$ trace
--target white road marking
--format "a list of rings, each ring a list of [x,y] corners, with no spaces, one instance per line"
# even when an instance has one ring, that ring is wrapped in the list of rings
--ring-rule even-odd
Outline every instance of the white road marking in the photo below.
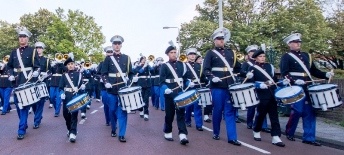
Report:
[[[103,105],[98,108],[103,108],[105,106]]]
[[[260,152],[264,154],[271,154],[271,152],[269,152],[260,148],[254,146],[241,141],[239,141],[242,145],[257,151]],[[213,132],[213,130],[205,126],[202,126],[202,128],[208,131]]]
[[[260,152],[264,154],[270,154],[272,153],[267,151],[254,146],[243,142],[241,141],[239,141],[242,145],[252,149]]]
[[[12,109],[9,111],[16,111],[16,109]]]
[[[93,114],[97,112],[99,110],[94,110],[89,114]]]
[[[80,124],[82,124],[87,120],[83,119],[78,123]]]
[[[207,127],[203,126],[202,127],[202,128],[208,131],[213,132],[213,130]]]

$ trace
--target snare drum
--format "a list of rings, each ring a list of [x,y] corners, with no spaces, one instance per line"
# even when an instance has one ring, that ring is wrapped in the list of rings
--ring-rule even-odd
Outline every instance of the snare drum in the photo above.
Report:
[[[40,95],[38,90],[34,83],[29,83],[27,84],[18,86],[18,87],[14,89],[14,92],[18,100],[18,105],[19,109],[23,109],[23,107],[31,105],[37,103],[40,99]]]
[[[124,87],[119,90],[118,93],[122,106],[122,110],[127,111],[127,113],[129,113],[133,110],[139,109],[140,108],[144,106],[145,104],[143,101],[141,91],[141,87],[139,86],[135,86],[131,87]]]
[[[199,100],[200,98],[200,94],[196,91],[198,90],[191,90],[187,91],[183,93],[178,95],[174,98],[174,102],[178,108],[184,108],[193,104]]]
[[[313,108],[320,109],[324,110],[322,111],[327,111],[328,108],[332,108],[340,106],[342,103],[341,99],[338,93],[337,92],[338,89],[337,88],[338,86],[334,84],[322,84],[318,85],[312,85],[308,86],[308,89]]]
[[[36,86],[38,89],[40,96],[40,98],[49,97],[49,93],[47,89],[46,84],[43,82],[39,82],[41,83],[37,83]]]
[[[91,103],[90,97],[89,97],[87,93],[86,93],[73,97],[73,99],[69,101],[66,105],[66,108],[71,112],[77,111],[83,108],[87,105]]]
[[[197,90],[200,96],[200,99],[198,105],[205,107],[208,105],[212,105],[212,99],[211,92],[209,88],[202,88],[204,89],[199,89]]]
[[[259,102],[259,101],[256,94],[254,84],[252,83],[247,83],[243,84],[234,84],[229,87],[230,95],[231,93],[231,98],[233,102],[233,107],[240,108],[242,109],[240,110],[246,110],[247,107],[250,107],[258,104]]]
[[[275,92],[275,97],[278,103],[281,104],[287,105],[289,104],[293,104],[301,101],[305,99],[305,94],[303,88],[299,86],[289,86],[291,87],[286,87],[278,89]]]

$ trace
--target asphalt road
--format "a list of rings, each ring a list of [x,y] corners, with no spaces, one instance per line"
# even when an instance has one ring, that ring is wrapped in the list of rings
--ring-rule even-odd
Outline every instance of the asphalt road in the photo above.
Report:
[[[243,146],[235,146],[227,143],[224,121],[222,122],[221,129],[220,140],[217,141],[212,139],[212,123],[204,123],[205,131],[196,131],[194,123],[191,128],[188,128],[189,133],[188,138],[190,143],[185,146],[179,144],[179,140],[176,122],[174,122],[173,133],[173,137],[175,141],[171,142],[165,140],[163,136],[163,132],[164,112],[150,107],[150,121],[145,121],[139,117],[139,113],[133,114],[128,114],[128,124],[126,137],[127,141],[126,143],[119,142],[117,137],[111,137],[111,128],[105,125],[105,120],[101,101],[96,103],[94,99],[91,109],[87,111],[87,119],[81,120],[79,115],[78,133],[76,143],[70,143],[66,135],[67,131],[62,113],[57,117],[53,117],[54,110],[48,108],[49,103],[47,102],[44,108],[42,124],[39,129],[33,129],[33,114],[29,115],[28,123],[29,127],[23,140],[16,140],[19,119],[15,110],[5,115],[0,115],[0,154],[76,154],[81,154],[85,155],[92,154],[171,154],[195,154],[199,155],[206,154],[215,154],[219,155],[226,154],[243,154],[247,155],[254,154],[265,154],[312,155],[320,155],[327,154],[334,155],[339,154],[343,155],[344,151],[323,146],[319,147],[304,144],[298,139],[294,142],[288,141],[284,136],[280,137],[287,147],[282,148],[272,145],[270,134],[262,133],[262,142],[253,141],[252,131],[246,128],[244,123],[237,124],[238,140],[242,142]]]

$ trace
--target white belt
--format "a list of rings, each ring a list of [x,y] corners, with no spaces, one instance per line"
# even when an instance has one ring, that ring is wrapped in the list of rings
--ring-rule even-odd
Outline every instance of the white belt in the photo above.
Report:
[[[64,88],[64,91],[70,92],[74,92],[75,91],[71,88]]]
[[[46,74],[48,72],[39,72],[42,74]]]
[[[138,76],[138,78],[149,78],[149,76]]]
[[[89,81],[89,79],[83,79],[83,81]]]
[[[24,68],[23,69],[21,68],[14,68],[14,72],[18,72],[27,71],[31,71],[32,69],[32,67],[28,67]]]
[[[1,77],[10,77],[7,75],[1,75]]]
[[[151,78],[159,78],[161,76],[157,75],[155,76],[151,76]]]
[[[210,70],[213,71],[220,71],[224,72],[229,71],[227,67],[214,67]],[[233,68],[230,68],[230,71],[233,71]]]
[[[119,73],[109,73],[108,76],[111,77],[121,77],[121,74]],[[124,73],[122,73],[122,76],[126,76],[126,74]]]
[[[181,78],[177,78],[179,79],[166,79],[165,82],[168,83],[172,83],[181,82],[184,80]]]
[[[292,76],[304,76],[302,77],[309,76],[305,73],[301,72],[290,72],[288,73]]]
[[[51,76],[62,76],[62,74],[54,74]]]

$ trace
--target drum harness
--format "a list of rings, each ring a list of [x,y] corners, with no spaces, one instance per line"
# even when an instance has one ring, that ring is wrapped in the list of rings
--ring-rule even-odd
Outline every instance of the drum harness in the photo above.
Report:
[[[114,64],[118,72],[119,72],[122,79],[125,83],[126,87],[127,85],[127,80],[123,75],[123,74],[122,70],[117,62],[114,57],[115,56],[110,56],[110,57]]]
[[[189,67],[192,73],[195,78],[196,82],[200,85],[201,88],[202,86],[200,82],[200,79],[198,77],[196,73],[190,64],[190,63],[187,62],[186,64],[188,67],[188,69]],[[190,82],[192,82],[191,79]],[[200,76],[201,76],[201,75],[200,74]]]
[[[226,59],[217,51],[215,49],[211,50],[220,58],[221,58],[221,59],[225,65],[228,69],[229,73],[230,73],[232,78],[233,78],[234,83],[236,83],[236,78],[235,78],[233,73],[232,70],[233,70],[230,66]],[[233,51],[234,57],[236,57],[234,52]],[[234,63],[233,65],[235,65]],[[235,61],[234,62],[235,64]]]
[[[171,72],[179,87],[180,89],[181,88],[184,93],[186,90],[183,90],[183,87],[180,80],[177,79],[179,79],[175,71],[172,66],[168,63],[165,63]],[[186,72],[186,67],[184,63],[183,62],[184,69],[184,71],[183,76]],[[175,88],[173,88],[172,91],[176,89],[177,88],[178,88],[178,87]]]
[[[291,53],[288,53],[291,57],[295,59],[307,74],[308,76],[311,80],[312,81],[314,81],[312,78],[310,73],[306,66],[304,64],[298,57]],[[314,82],[311,83],[314,84]]]

